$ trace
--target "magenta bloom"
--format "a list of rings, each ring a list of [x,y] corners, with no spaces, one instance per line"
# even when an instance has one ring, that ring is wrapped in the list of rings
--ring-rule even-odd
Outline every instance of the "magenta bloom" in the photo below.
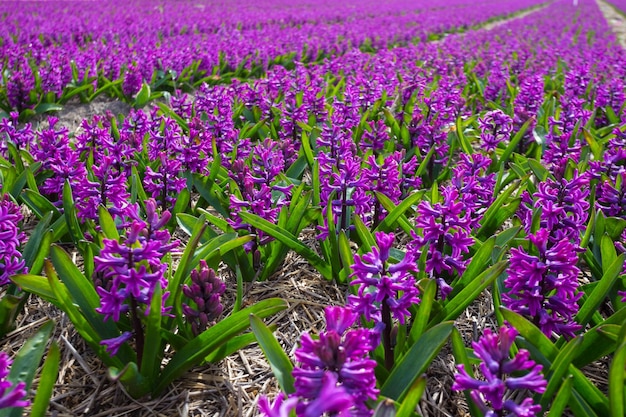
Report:
[[[578,310],[577,302],[583,294],[577,291],[579,270],[576,265],[578,260],[576,246],[567,240],[561,240],[554,246],[549,245],[549,232],[545,229],[541,229],[534,235],[528,237],[538,251],[538,255],[532,255],[520,248],[511,249],[510,267],[508,269],[508,278],[504,280],[505,287],[510,290],[502,295],[503,304],[509,309],[531,318],[536,325],[549,337],[554,333],[574,338],[574,333],[580,329],[580,325],[574,323],[574,317]]]
[[[193,335],[197,335],[204,331],[218,319],[223,310],[223,306],[221,303],[221,297],[225,290],[225,285],[223,281],[217,277],[214,270],[208,267],[205,260],[201,260],[198,269],[191,271],[191,285],[184,285],[182,290],[184,295],[190,299],[195,303],[195,308],[183,302],[183,312],[187,319],[187,321],[191,323]]]
[[[519,404],[512,400],[507,398],[511,398],[510,392],[517,390],[527,390],[539,393],[545,392],[547,382],[541,373],[542,367],[529,358],[530,354],[525,350],[520,350],[515,357],[510,358],[510,350],[517,333],[516,329],[506,326],[501,327],[497,335],[487,328],[479,341],[471,343],[475,353],[482,361],[479,368],[485,380],[473,379],[467,372],[463,365],[459,365],[452,390],[470,390],[470,396],[486,417],[510,416],[525,417],[535,416],[541,411],[541,407],[533,403],[532,398],[526,398]],[[529,370],[525,375],[513,377],[508,375]]]
[[[334,412],[350,408],[351,415],[372,415],[365,404],[368,399],[377,399],[376,378],[374,372],[377,363],[368,356],[375,347],[374,341],[378,336],[375,331],[362,328],[350,329],[359,315],[344,307],[326,307],[327,330],[319,335],[319,339],[314,339],[307,333],[302,336],[300,348],[296,350],[295,357],[301,364],[292,371],[295,381],[296,395],[302,399],[298,408],[298,415],[312,416],[334,403]]]
[[[6,379],[9,374],[9,369],[12,363],[12,361],[6,352],[0,352],[0,409],[12,407],[24,407],[30,405],[30,402],[22,399],[26,396],[26,384],[23,382],[19,382],[15,384]]]
[[[22,216],[17,205],[11,199],[6,195],[0,198],[0,285],[6,285],[10,283],[10,277],[17,274],[28,272],[19,249],[22,243],[25,239],[25,234],[20,232],[18,224],[22,219]]]
[[[352,277],[356,278],[350,284],[359,285],[358,294],[349,296],[348,304],[356,312],[364,315],[365,319],[378,321],[382,319],[381,314],[382,304],[386,303],[393,317],[403,324],[410,315],[408,309],[411,305],[419,303],[418,292],[414,278],[411,273],[417,270],[414,253],[408,251],[403,260],[397,263],[389,262],[390,253],[394,240],[394,233],[387,234],[379,231],[375,236],[378,246],[372,248],[372,251],[361,256],[355,254]]]

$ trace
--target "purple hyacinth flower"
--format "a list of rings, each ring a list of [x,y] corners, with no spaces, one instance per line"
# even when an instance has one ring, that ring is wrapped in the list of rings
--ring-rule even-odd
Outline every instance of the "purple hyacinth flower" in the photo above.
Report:
[[[7,380],[7,378],[12,361],[6,352],[0,352],[0,409],[14,407],[24,407],[30,405],[30,402],[22,399],[26,396],[26,384],[23,382],[19,382],[15,384]]]
[[[201,260],[198,269],[191,271],[191,285],[184,285],[182,290],[184,295],[190,299],[195,303],[196,309],[183,302],[183,313],[185,314],[187,321],[191,323],[193,335],[198,335],[210,326],[214,324],[221,314],[223,310],[223,306],[221,303],[221,297],[225,291],[226,287],[223,281],[217,277],[214,270],[208,267],[205,260]]]
[[[577,291],[579,270],[576,265],[578,261],[577,247],[569,241],[564,239],[552,246],[549,243],[550,236],[547,229],[539,229],[536,234],[528,236],[538,252],[537,256],[529,254],[521,248],[515,248],[511,249],[510,265],[508,269],[508,277],[504,280],[505,287],[510,290],[502,295],[503,304],[508,308],[520,314],[530,317],[546,336],[551,337],[554,333],[568,337],[574,337],[574,333],[580,329],[580,325],[574,322],[574,318],[579,308],[577,302],[583,294]]]
[[[24,273],[28,271],[19,249],[20,246],[25,239],[25,234],[19,231],[18,224],[23,218],[17,205],[10,199],[9,195],[4,195],[0,200],[0,285],[6,285],[10,283],[10,277],[17,274]]]
[[[511,359],[510,350],[518,331],[506,325],[501,327],[498,333],[493,333],[490,329],[486,329],[483,335],[478,341],[471,343],[475,353],[482,361],[479,368],[484,377],[483,381],[470,376],[463,365],[459,365],[452,390],[470,390],[470,396],[475,403],[486,416],[502,416],[505,410],[509,416],[527,417],[534,416],[541,411],[541,407],[537,405],[529,398],[524,399],[520,405],[508,398],[511,391],[520,390],[527,390],[538,393],[545,392],[547,382],[541,373],[542,367],[529,358],[529,351],[521,350]],[[518,374],[522,371],[529,371],[525,375],[512,377],[508,375],[514,373]]]
[[[381,321],[381,314],[382,302],[387,304],[394,318],[403,324],[410,315],[408,310],[411,305],[419,303],[418,292],[414,278],[411,272],[416,272],[417,268],[414,253],[408,251],[402,261],[395,263],[389,262],[390,253],[394,240],[394,233],[376,232],[375,236],[377,244],[371,251],[361,256],[355,254],[352,277],[356,278],[350,284],[359,286],[357,295],[349,295],[349,306],[359,314],[363,314],[366,320]]]
[[[132,339],[133,335],[131,332],[124,332],[119,336],[114,338],[103,340],[99,343],[105,346],[107,351],[111,356],[115,356],[122,345],[129,340]]]
[[[344,390],[352,400],[352,405],[351,411],[365,415],[372,415],[365,404],[368,399],[376,399],[378,393],[374,371],[377,363],[368,356],[375,347],[374,341],[377,336],[375,331],[362,328],[350,329],[359,315],[344,307],[327,307],[325,311],[326,315],[327,330],[319,335],[319,339],[314,339],[308,334],[304,334],[301,339],[301,347],[295,351],[296,358],[301,364],[292,370],[295,381],[295,395],[301,398],[299,412],[312,405],[316,409],[321,406],[315,402],[322,395],[328,395],[329,390],[332,385],[331,381],[335,381],[336,395],[343,395]],[[327,374],[333,374],[330,378]]]
[[[291,417],[291,411],[295,409],[300,399],[294,396],[287,398],[284,393],[280,393],[276,398],[272,404],[266,396],[260,396],[258,405],[260,412],[267,417]]]

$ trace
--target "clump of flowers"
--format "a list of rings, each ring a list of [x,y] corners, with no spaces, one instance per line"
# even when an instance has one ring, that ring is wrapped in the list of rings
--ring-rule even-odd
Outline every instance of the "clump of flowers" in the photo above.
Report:
[[[266,398],[262,398],[259,403],[261,412],[268,417],[287,416],[294,408],[298,416],[320,416],[326,413],[348,416],[369,416],[373,414],[365,404],[368,399],[376,399],[378,393],[374,371],[377,363],[369,356],[376,346],[377,332],[362,328],[350,329],[358,318],[358,314],[345,307],[327,307],[325,311],[327,329],[316,340],[307,333],[301,337],[301,346],[295,351],[295,357],[301,364],[292,370],[295,381],[295,393],[286,398],[282,393],[272,405]]]
[[[12,362],[12,361],[6,352],[0,352],[0,409],[12,407],[25,407],[31,404],[30,402],[22,399],[26,396],[26,384],[23,382],[19,382],[15,384],[7,380]]]
[[[165,210],[159,219],[156,209],[156,202],[149,199],[146,203],[147,220],[141,220],[138,215],[129,226],[125,237],[121,240],[103,239],[103,246],[99,255],[95,257],[95,271],[99,276],[96,290],[101,299],[101,306],[95,310],[107,318],[118,322],[123,314],[129,313],[133,327],[133,332],[125,332],[119,337],[102,341],[111,355],[115,355],[122,344],[134,336],[137,343],[137,352],[143,352],[143,328],[140,314],[148,314],[152,298],[157,288],[166,289],[167,281],[164,274],[168,266],[161,260],[167,253],[178,245],[177,241],[170,243],[170,233],[166,230],[161,230],[167,223],[171,215]],[[167,309],[163,309],[162,314],[168,314]],[[168,294],[163,295],[164,301]]]
[[[513,120],[511,117],[500,110],[494,110],[486,113],[482,118],[478,118],[478,123],[481,130],[480,138],[486,152],[493,152],[497,147],[500,142],[510,139],[513,128]]]
[[[447,187],[442,190],[443,201],[432,204],[424,200],[417,207],[416,227],[422,230],[422,234],[412,233],[413,241],[409,247],[416,252],[418,258],[423,250],[427,250],[428,254],[425,267],[428,274],[437,281],[441,297],[445,299],[452,289],[446,280],[456,274],[460,275],[464,272],[469,260],[464,259],[464,254],[469,253],[469,248],[474,242],[470,235],[472,221],[470,217],[470,211],[463,202],[459,200],[459,192],[451,187]]]
[[[21,253],[18,248],[25,239],[25,234],[19,231],[18,223],[23,219],[18,207],[9,197],[9,195],[4,195],[0,200],[0,285],[6,285],[10,283],[10,277],[20,273],[26,273],[27,269]]]
[[[549,245],[549,232],[545,229],[540,229],[534,235],[530,235],[529,239],[538,252],[537,256],[530,254],[520,247],[511,249],[510,267],[508,269],[508,277],[504,280],[505,287],[510,290],[501,296],[506,307],[529,318],[549,337],[554,333],[574,338],[574,333],[582,327],[574,322],[574,317],[578,310],[577,302],[583,294],[577,291],[579,270],[576,266],[578,259],[576,246],[567,240],[561,240],[555,245]]]
[[[223,281],[217,277],[213,269],[208,267],[205,260],[200,260],[200,266],[191,272],[191,285],[183,285],[183,294],[195,303],[195,308],[183,302],[183,312],[192,328],[192,333],[196,336],[201,333],[216,322],[223,310],[223,306],[221,303],[221,297],[225,291],[226,287]]]
[[[501,327],[498,333],[494,333],[490,329],[486,329],[482,337],[472,344],[475,353],[482,361],[479,368],[484,377],[483,381],[470,376],[463,365],[458,365],[453,390],[469,390],[472,399],[486,417],[502,417],[506,416],[529,417],[536,416],[541,410],[541,406],[533,403],[532,398],[526,398],[519,404],[515,402],[509,394],[513,391],[522,390],[527,390],[538,393],[545,392],[547,382],[541,373],[542,367],[529,358],[529,352],[522,349],[514,357],[510,357],[510,349],[518,332],[513,328],[505,325]],[[509,376],[526,370],[530,371],[522,376]]]

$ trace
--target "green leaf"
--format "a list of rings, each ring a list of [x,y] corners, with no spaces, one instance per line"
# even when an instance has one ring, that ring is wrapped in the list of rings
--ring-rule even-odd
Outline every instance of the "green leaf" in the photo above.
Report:
[[[610,266],[606,269],[604,274],[592,292],[580,308],[578,313],[575,318],[575,321],[584,327],[588,323],[592,316],[597,310],[607,295],[617,279],[622,270],[622,268],[626,254],[623,253],[612,262]]]
[[[218,347],[244,330],[249,326],[249,315],[254,314],[262,318],[269,316],[287,308],[287,304],[282,300],[273,298],[261,301],[252,306],[234,313],[216,324],[190,341],[184,348],[175,353],[162,372],[159,383],[154,391],[155,394],[162,392],[170,383],[181,376],[189,369],[203,360],[210,352]]]
[[[123,368],[109,367],[107,374],[108,378],[113,381],[119,381],[125,388],[130,396],[136,399],[142,398],[143,397],[152,391],[152,381],[147,380],[140,372],[135,362],[128,362]]]
[[[516,181],[497,197],[495,201],[491,204],[485,213],[481,222],[481,226],[476,235],[483,238],[487,238],[493,235],[495,231],[499,228],[510,215],[514,214],[520,202],[518,198],[516,205],[513,200],[517,200],[510,197],[518,188],[522,182]],[[505,203],[509,203],[506,206]]]
[[[444,305],[444,306],[437,316],[430,321],[429,326],[443,321],[456,319],[476,298],[484,289],[491,285],[500,274],[502,274],[507,267],[508,261],[501,261],[486,270],[472,281],[466,287],[456,286]],[[461,290],[457,292],[457,288],[461,288]]]
[[[28,274],[14,275],[9,279],[23,290],[35,294],[56,305],[58,305],[58,301],[55,296],[46,277]]]
[[[69,181],[70,180],[66,180],[63,189],[63,202],[64,216],[67,223],[71,238],[77,247],[81,241],[85,239],[76,214],[76,207]]]
[[[576,337],[568,342],[560,351],[550,367],[547,371],[546,375],[549,375],[548,382],[545,392],[542,395],[540,404],[545,411],[552,397],[562,383],[563,379],[567,380],[569,367],[571,363],[577,354],[582,341],[582,337]]]
[[[251,344],[257,342],[257,339],[253,332],[248,332],[232,338],[221,345],[210,353],[204,358],[204,362],[211,363],[216,363]],[[271,326],[270,330],[275,330],[275,326]]]
[[[601,257],[603,269],[604,270],[614,262],[617,257],[617,252],[614,244],[612,239],[606,234],[603,234],[601,241]]]
[[[20,196],[22,200],[35,214],[39,219],[43,219],[48,213],[52,212],[52,221],[57,220],[61,215],[57,208],[48,200],[44,197],[38,193],[29,189],[25,189]]]
[[[244,222],[248,223],[254,227],[267,233],[287,246],[303,257],[319,272],[328,280],[332,280],[333,276],[331,267],[310,248],[301,242],[294,236],[286,230],[281,229],[277,226],[258,216],[250,213],[241,212],[240,216]]]
[[[381,389],[380,394],[389,398],[399,401],[403,400],[409,389],[417,378],[424,373],[445,343],[453,329],[453,322],[445,322],[437,325],[425,332],[409,350],[402,360],[394,366],[391,373],[384,384]]]
[[[32,232],[28,241],[24,248],[23,253],[24,260],[29,269],[29,273],[35,275],[40,273],[42,269],[44,260],[48,254],[49,248],[52,242],[52,233],[49,229],[50,221],[52,218],[52,213],[50,212],[44,216]]]
[[[426,278],[428,279],[421,281],[426,283],[421,290],[421,300],[418,306],[418,310],[411,328],[409,335],[409,344],[412,344],[419,339],[426,329],[435,300],[437,285],[435,280]]]
[[[623,417],[625,414],[624,399],[624,384],[626,364],[626,324],[622,326],[620,333],[619,345],[614,355],[609,368],[609,386],[608,393],[610,412],[611,417]]]
[[[60,105],[55,103],[39,103],[34,109],[35,113],[38,115],[44,114],[44,113],[60,111],[64,108]],[[90,88],[91,88],[91,85],[86,86]]]
[[[613,352],[617,347],[616,337],[611,336],[613,326],[621,326],[626,320],[626,308],[622,308],[609,317],[603,322],[590,329],[584,334],[582,343],[578,350],[578,356],[574,361],[574,365],[580,368]]]
[[[19,313],[23,310],[23,306],[29,295],[30,294],[22,292],[17,296],[12,294],[6,293],[0,299],[0,337],[3,337],[15,328],[15,321]]]
[[[424,392],[426,387],[426,381],[427,381],[425,376],[420,376],[414,381],[412,385],[409,389],[396,414],[396,417],[411,417],[414,415],[416,407]]]
[[[144,82],[140,91],[138,92],[136,97],[133,103],[133,108],[138,109],[145,107],[148,103],[150,99],[151,95],[151,91],[150,86],[146,83]]]
[[[459,283],[457,284],[465,286],[474,280],[490,263],[492,254],[496,241],[496,237],[493,236],[484,242],[480,248],[474,255],[470,263],[460,278]]]
[[[104,206],[100,205],[98,209],[99,217],[99,224],[103,234],[107,239],[119,240],[119,233],[116,225],[108,209]]]
[[[160,285],[156,285],[153,294],[150,304],[150,312],[146,318],[144,348],[141,363],[141,374],[153,385],[156,381],[155,379],[161,367],[162,343],[161,331],[162,313],[162,290]]]
[[[464,134],[464,129],[462,117],[458,117],[456,121],[456,130],[455,132],[459,141],[461,147],[465,154],[472,155],[474,152],[470,142]]]
[[[520,129],[513,138],[510,142],[501,156],[498,161],[498,169],[503,168],[506,163],[509,159],[511,155],[517,148],[519,142],[521,141],[529,127],[534,121],[534,118],[530,118],[522,125]]]
[[[558,391],[546,417],[561,417],[563,414],[568,404],[571,394],[572,394],[573,378],[570,376],[566,378]]]
[[[280,386],[282,391],[288,394],[295,392],[294,383],[294,379],[292,375],[293,365],[272,333],[262,320],[252,313],[249,318],[252,331],[255,335],[260,346],[263,351]]]
[[[39,382],[34,400],[31,409],[30,417],[45,417],[48,407],[59,372],[60,358],[60,351],[57,343],[53,342],[50,347],[40,375]]]
[[[389,232],[395,230],[398,225],[406,232],[408,233],[414,228],[405,215],[406,211],[423,199],[424,194],[423,190],[418,192],[415,192],[403,200],[399,205],[395,206],[388,197],[381,193],[375,193],[378,199],[388,213],[384,220],[376,227],[375,231],[384,231]]]
[[[19,350],[14,360],[9,374],[7,380],[13,383],[25,382],[27,392],[30,388],[36,372],[41,362],[46,345],[54,327],[54,321],[46,321],[37,331],[34,335],[29,338]],[[20,417],[24,408],[18,407],[0,410],[0,416]]]

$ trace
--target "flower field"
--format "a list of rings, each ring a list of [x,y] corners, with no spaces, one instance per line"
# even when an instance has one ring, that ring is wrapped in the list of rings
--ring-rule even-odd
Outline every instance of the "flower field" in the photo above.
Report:
[[[454,0],[326,1],[245,0],[238,2],[133,0],[126,2],[0,2],[0,312],[0,416],[90,415],[341,416],[529,416],[624,417],[626,408],[626,52],[609,24],[626,12],[626,1]]]

